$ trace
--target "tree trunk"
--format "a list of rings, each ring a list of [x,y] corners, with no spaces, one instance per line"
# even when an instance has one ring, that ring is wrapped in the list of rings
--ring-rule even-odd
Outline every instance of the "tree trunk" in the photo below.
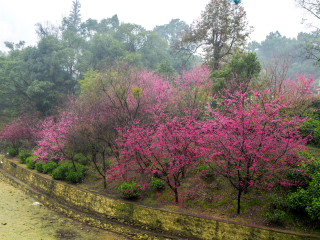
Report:
[[[106,178],[107,177],[103,176],[104,182],[104,189],[106,189]]]
[[[107,173],[106,172],[106,168],[105,157],[105,151],[103,151],[102,154],[103,168],[103,174]],[[103,175],[104,185],[104,189],[106,189],[106,179],[105,175]]]
[[[177,204],[179,199],[178,198],[178,193],[177,188],[174,189],[175,197],[175,201]]]
[[[239,216],[240,212],[240,202],[241,196],[241,192],[239,189],[238,194],[238,204],[237,213]]]

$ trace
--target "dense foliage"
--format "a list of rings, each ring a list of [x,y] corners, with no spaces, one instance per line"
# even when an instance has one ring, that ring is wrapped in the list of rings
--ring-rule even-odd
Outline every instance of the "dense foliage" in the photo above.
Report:
[[[278,35],[271,34],[262,44],[250,43],[256,52],[246,52],[244,46],[249,32],[244,11],[239,2],[239,12],[234,11],[229,1],[211,0],[200,20],[189,28],[184,22],[176,19],[165,25],[156,27],[154,31],[147,31],[139,25],[120,23],[116,15],[111,18],[98,21],[91,19],[81,23],[80,3],[75,1],[69,17],[63,19],[60,27],[37,23],[37,31],[40,40],[37,47],[23,48],[23,42],[18,44],[6,43],[11,50],[7,56],[0,56],[0,86],[1,114],[8,116],[21,116],[1,127],[0,138],[11,144],[9,155],[19,154],[19,161],[40,172],[51,174],[54,179],[77,183],[83,182],[88,169],[95,171],[106,189],[107,184],[116,183],[121,196],[127,198],[139,197],[147,188],[169,190],[176,204],[181,203],[184,180],[191,174],[200,180],[224,179],[237,194],[237,214],[241,209],[241,199],[250,191],[266,189],[285,188],[287,195],[282,199],[277,196],[270,200],[270,210],[266,218],[273,223],[281,223],[288,212],[307,215],[314,220],[320,220],[319,185],[319,163],[305,154],[298,154],[308,141],[318,146],[320,141],[319,130],[318,97],[313,95],[314,87],[314,77],[296,73],[288,80],[289,59],[282,55],[278,56],[271,55],[266,46],[286,39]],[[180,53],[178,47],[169,50],[169,46],[185,46],[184,44],[207,44],[205,64],[180,68],[185,58],[174,59],[172,55]],[[222,45],[218,47],[207,42],[207,38],[213,32]],[[212,29],[212,16],[218,14],[222,25]],[[261,65],[258,59],[264,57],[268,59],[273,57],[272,62]],[[239,39],[232,39],[235,33]],[[218,9],[226,9],[223,13]]]
[[[75,95],[79,89],[78,80],[83,78],[83,74],[89,69],[98,70],[104,68],[105,64],[121,60],[141,68],[156,69],[162,64],[167,62],[169,69],[175,71],[182,71],[181,64],[189,68],[192,62],[183,57],[177,58],[170,48],[177,37],[178,32],[189,26],[184,22],[174,18],[169,24],[157,26],[151,31],[147,30],[140,25],[120,22],[117,15],[98,21],[91,18],[83,22],[81,18],[81,6],[79,1],[74,1],[72,8],[68,17],[64,17],[59,25],[54,25],[50,23],[36,23],[36,31],[39,40],[36,47],[25,47],[25,42],[21,41],[17,44],[10,42],[5,43],[10,52],[0,55],[0,116],[4,119],[14,117],[27,112],[44,116],[53,114],[55,106],[67,100],[67,95]]]

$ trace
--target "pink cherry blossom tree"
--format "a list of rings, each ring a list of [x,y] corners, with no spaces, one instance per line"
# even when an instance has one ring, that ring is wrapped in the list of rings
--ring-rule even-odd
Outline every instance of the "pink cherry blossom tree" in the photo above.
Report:
[[[305,119],[294,116],[289,118],[284,115],[281,110],[289,107],[286,100],[283,96],[270,98],[270,91],[252,91],[248,93],[243,93],[239,90],[231,94],[227,89],[220,100],[216,99],[217,103],[221,106],[220,110],[211,110],[210,114],[205,125],[201,128],[203,133],[201,138],[198,142],[202,147],[202,152],[207,152],[204,161],[210,164],[216,174],[224,176],[238,192],[238,202],[237,213],[240,214],[240,203],[242,193],[254,187],[262,187],[271,188],[276,182],[285,185],[295,185],[295,182],[290,182],[284,178],[284,173],[288,171],[303,171],[298,167],[302,160],[296,156],[297,152],[303,149],[307,139],[301,138],[298,131],[300,125]]]
[[[123,177],[127,180],[138,179],[147,183],[151,176],[158,176],[168,185],[173,192],[175,197],[175,202],[179,203],[179,188],[181,183],[181,179],[185,176],[187,169],[195,166],[198,158],[195,143],[199,136],[197,131],[198,127],[198,123],[195,119],[195,112],[190,111],[185,117],[179,118],[166,118],[164,121],[155,116],[154,122],[144,126],[137,123],[120,131],[120,137],[118,141],[121,151],[119,162],[112,167],[107,173],[109,181]]]
[[[177,77],[172,81],[173,87],[173,92],[170,97],[170,101],[171,105],[168,113],[172,116],[184,116],[185,110],[192,109],[197,109],[197,118],[202,117],[205,115],[207,103],[208,103],[211,97],[210,95],[211,91],[212,83],[211,79],[209,77],[210,73],[210,69],[206,65],[199,67],[195,66],[191,69],[187,71],[183,71],[182,75]]]
[[[34,152],[34,155],[38,158],[44,161],[47,161],[51,159],[54,159],[58,161],[68,160],[73,160],[73,152],[69,152],[67,148],[67,139],[68,133],[72,126],[75,120],[75,116],[73,116],[67,112],[63,112],[58,116],[52,117],[48,117],[40,123],[40,130],[37,135],[38,140],[37,144],[37,148]]]
[[[23,119],[19,118],[6,125],[4,126],[3,126],[0,132],[0,138],[3,139],[8,142],[17,150],[23,145],[32,145],[34,140],[34,135],[35,127],[32,121],[28,121],[28,119]]]

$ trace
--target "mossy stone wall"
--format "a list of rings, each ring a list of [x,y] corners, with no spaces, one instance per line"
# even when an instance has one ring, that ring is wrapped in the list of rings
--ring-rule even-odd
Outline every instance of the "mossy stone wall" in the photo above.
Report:
[[[264,228],[260,228],[248,226],[217,220],[199,217],[185,214],[181,214],[173,211],[156,208],[147,207],[125,201],[117,200],[93,193],[62,182],[51,179],[51,177],[45,177],[14,162],[7,159],[0,155],[0,160],[2,167],[7,173],[39,191],[59,201],[77,209],[109,218],[115,219],[149,227],[151,229],[155,229],[179,236],[197,239],[252,239],[284,240],[291,239],[318,239],[316,237],[299,234],[283,232]]]

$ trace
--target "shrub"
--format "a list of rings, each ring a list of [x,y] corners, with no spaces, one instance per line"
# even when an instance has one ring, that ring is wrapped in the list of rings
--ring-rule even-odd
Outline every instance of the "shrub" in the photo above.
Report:
[[[67,172],[73,169],[73,166],[71,162],[69,161],[67,161],[62,163],[53,171],[52,176],[53,178],[57,180],[65,180],[66,178],[66,172]]]
[[[308,173],[312,175],[318,173],[316,172],[320,172],[320,158],[315,158],[317,159],[312,160],[311,164],[307,164],[302,167],[306,168],[308,171]]]
[[[44,163],[40,162],[38,162],[35,164],[35,168],[38,172],[42,173],[43,171],[43,167]]]
[[[285,212],[281,210],[277,209],[276,208],[273,212],[273,213],[266,212],[268,213],[266,213],[266,217],[268,220],[270,222],[278,224],[282,223],[283,219],[284,221],[285,216]]]
[[[22,149],[19,151],[19,157],[18,155],[19,161],[20,163],[24,164],[26,163],[26,159],[32,155],[27,151],[28,150]]]
[[[319,220],[320,220],[320,198],[314,198],[312,202],[311,203],[307,208],[306,206],[306,210],[311,219],[316,221]]]
[[[64,163],[60,164],[57,168],[53,170],[52,174],[52,178],[58,180],[65,180],[66,176],[66,174],[65,174],[68,170],[68,163],[66,162],[62,162]]]
[[[83,165],[76,163],[76,171],[74,168],[72,163],[70,163],[68,169],[69,170],[65,173],[66,177],[66,180],[71,183],[78,183],[82,182],[85,176],[85,175],[87,168]]]
[[[26,164],[28,168],[32,169],[36,169],[35,168],[36,161],[34,161],[34,156],[29,156],[26,160]]]
[[[84,179],[87,168],[85,166],[78,163],[75,163],[75,165],[77,170],[76,172],[73,165],[71,161],[66,161],[61,164],[53,171],[52,175],[53,179],[60,180],[66,180],[71,183],[78,183],[82,181]]]
[[[17,155],[17,151],[12,145],[8,150],[8,154],[13,157]]]
[[[286,200],[282,197],[277,196],[273,195],[269,197],[269,204],[270,208],[274,209],[285,210],[287,208],[287,204]]]
[[[132,198],[137,197],[141,194],[142,190],[141,185],[137,183],[133,182],[124,182],[123,184],[119,186],[118,190],[122,197],[128,198]]]
[[[74,159],[73,157],[74,161],[78,163],[83,165],[87,165],[89,163],[89,159],[81,153],[77,153],[74,157]]]
[[[294,213],[303,213],[311,200],[307,191],[301,188],[299,188],[297,192],[292,193],[288,195],[287,201],[287,205],[289,210]]]
[[[300,132],[303,137],[305,137],[311,134],[311,137],[308,143],[314,146],[320,147],[320,121],[317,119],[313,119],[311,116],[311,118],[304,122],[302,127],[300,128]]]
[[[207,164],[200,164],[197,166],[197,170],[202,174],[201,177],[202,179],[207,180],[214,179],[215,175],[211,167]]]
[[[78,170],[79,171],[70,171],[66,172],[66,180],[71,183],[77,183],[81,182],[84,178],[84,173]]]
[[[156,178],[152,177],[150,182],[150,186],[155,189],[158,190],[158,189],[162,189],[165,185],[165,184],[160,178]]]
[[[43,173],[48,174],[52,174],[53,170],[57,168],[57,163],[53,161],[48,161],[50,162],[45,162],[47,163],[43,164]]]

